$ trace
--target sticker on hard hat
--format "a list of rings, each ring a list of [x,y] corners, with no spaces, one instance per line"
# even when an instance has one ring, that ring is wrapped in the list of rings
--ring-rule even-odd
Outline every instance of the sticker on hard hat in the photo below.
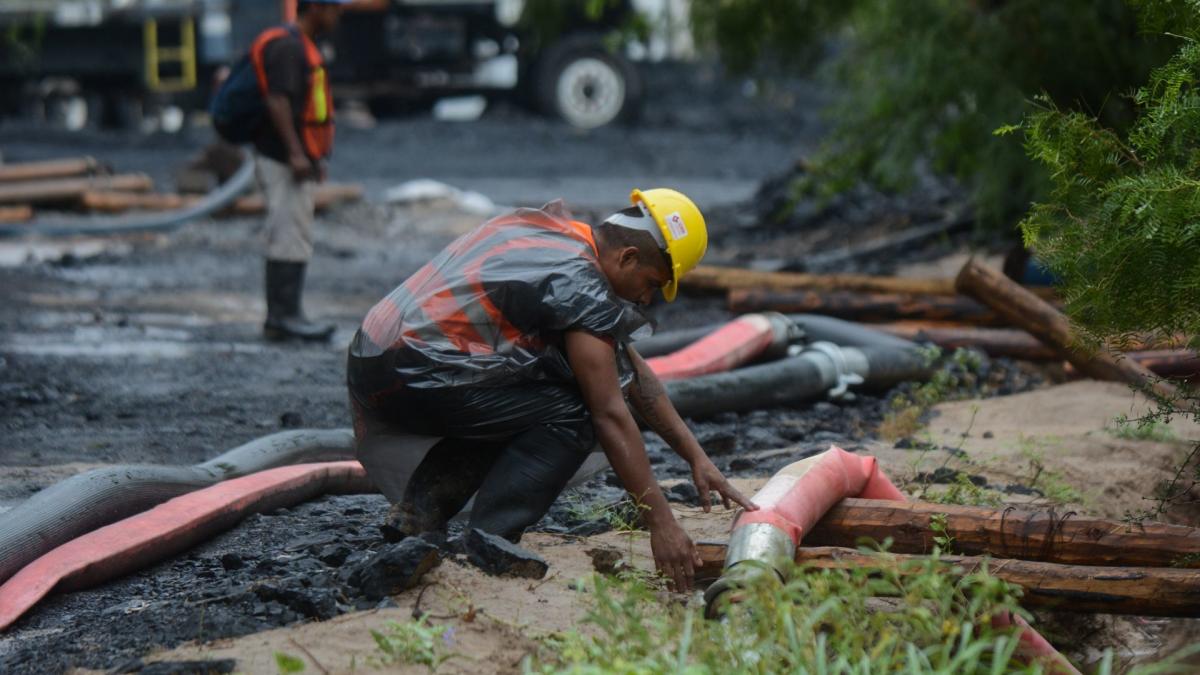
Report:
[[[685,224],[679,212],[672,212],[666,219],[667,225],[673,239],[677,240],[687,236],[688,232]]]

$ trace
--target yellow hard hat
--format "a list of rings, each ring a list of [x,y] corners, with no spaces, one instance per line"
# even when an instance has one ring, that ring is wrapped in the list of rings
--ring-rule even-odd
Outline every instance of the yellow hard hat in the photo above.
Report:
[[[706,223],[700,211],[690,199],[678,191],[666,188],[643,190],[634,189],[631,194],[632,204],[643,206],[656,221],[666,244],[666,250],[671,266],[671,278],[662,288],[664,298],[669,302],[676,298],[679,279],[698,265],[706,252],[708,240]]]

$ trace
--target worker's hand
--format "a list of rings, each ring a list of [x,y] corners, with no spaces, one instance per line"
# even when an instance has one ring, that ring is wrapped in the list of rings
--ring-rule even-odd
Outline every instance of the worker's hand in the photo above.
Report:
[[[703,457],[693,465],[693,480],[698,493],[702,508],[706,513],[711,511],[710,500],[710,492],[714,491],[720,494],[725,508],[732,509],[732,503],[736,503],[748,511],[753,511],[759,508],[734,488],[709,458]]]
[[[702,561],[694,544],[688,535],[670,515],[668,520],[657,526],[651,526],[651,547],[656,567],[668,580],[672,588],[678,592],[688,592],[693,588],[695,569],[701,565]]]
[[[288,163],[295,181],[300,182],[312,178],[314,174],[314,169],[313,162],[305,155],[301,153],[293,153],[289,155]]]

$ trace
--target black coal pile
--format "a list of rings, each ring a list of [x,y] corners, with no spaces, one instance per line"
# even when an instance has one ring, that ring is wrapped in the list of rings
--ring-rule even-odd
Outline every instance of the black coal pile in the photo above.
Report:
[[[914,189],[900,193],[885,192],[862,183],[832,195],[824,195],[820,177],[814,174],[805,160],[800,160],[791,169],[764,181],[753,198],[740,206],[719,208],[709,217],[723,225],[710,234],[710,257],[712,262],[770,270],[890,274],[901,264],[932,260],[962,249],[967,242],[976,242],[981,232],[976,228],[962,191],[948,179],[918,172]],[[920,230],[926,234],[910,240],[896,238]],[[993,244],[1000,250],[1013,243],[1000,237]]]

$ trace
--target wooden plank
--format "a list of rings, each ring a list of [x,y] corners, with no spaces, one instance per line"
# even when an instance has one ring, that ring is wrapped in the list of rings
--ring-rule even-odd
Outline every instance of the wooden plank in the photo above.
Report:
[[[989,574],[1021,588],[1023,592],[1020,602],[1025,607],[1084,613],[1097,613],[1151,616],[1200,617],[1200,571],[1193,569],[1067,565],[1053,563],[959,555],[941,555],[940,560],[947,574],[962,575],[986,568]],[[831,569],[855,570],[867,568],[909,573],[923,568],[929,558],[917,555],[868,553],[849,548],[803,546],[796,551],[796,562],[814,570]],[[704,542],[696,544],[702,563],[696,575],[699,580],[714,580],[723,568],[726,546],[719,543]]]
[[[990,325],[1002,322],[997,314],[969,298],[950,295],[913,295],[870,293],[847,291],[767,291],[743,289],[729,291],[729,309],[737,313],[775,311],[787,313],[816,313],[854,321],[881,322],[903,319],[952,320],[978,325]]]
[[[854,291],[868,293],[883,293],[917,295],[943,295],[952,296],[958,294],[952,278],[918,278],[847,274],[812,274],[792,272],[773,272],[720,266],[700,265],[681,280],[681,289],[686,292],[722,294],[735,290],[763,290],[786,291],[806,290],[819,291]],[[1057,296],[1053,288],[1034,287],[1030,290],[1039,296],[1051,299]]]
[[[956,287],[964,294],[974,298],[988,307],[1010,324],[1026,330],[1086,375],[1097,379],[1119,381],[1137,385],[1149,384],[1155,380],[1154,372],[1128,359],[1117,359],[1102,351],[1089,354],[1078,349],[1073,330],[1067,318],[1054,307],[1004,276],[986,267],[972,257],[963,267],[956,279]],[[1160,395],[1171,396],[1175,394],[1175,387],[1161,382],[1151,384]]]
[[[10,224],[27,222],[33,218],[33,212],[32,207],[27,204],[19,204],[14,206],[0,207],[0,223]]]
[[[91,157],[80,157],[44,161],[7,164],[0,166],[0,183],[47,180],[52,179],[85,176],[100,172],[102,168],[98,161]]]
[[[768,290],[844,290],[879,293],[894,293],[952,295],[956,294],[952,279],[932,278],[928,279],[887,277],[847,274],[834,274],[822,275],[786,272],[770,272],[727,267],[700,265],[681,280],[681,289],[688,291],[722,293],[733,290],[745,289]]]
[[[314,188],[314,203],[316,210],[323,210],[344,202],[360,200],[363,196],[363,189],[361,185],[355,184],[321,183]],[[266,209],[264,197],[260,194],[255,194],[240,198],[235,202],[230,210],[234,215],[256,215],[264,213]]]
[[[134,209],[140,210],[159,211],[179,209],[197,202],[199,197],[174,194],[107,191],[90,190],[81,195],[80,204],[87,210],[109,213],[118,213]]]
[[[1159,523],[1144,523],[1135,526],[1122,522],[1084,516],[1068,511],[975,507],[917,502],[900,502],[851,498],[836,504],[803,539],[806,545],[855,547],[865,540],[881,542],[890,537],[893,551],[901,553],[928,553],[932,548],[933,535],[929,527],[930,518],[937,513],[946,515],[946,534],[954,538],[954,551],[966,554],[1083,565],[1101,565],[1200,568],[1200,529]]]
[[[142,174],[118,174],[120,175],[80,178],[72,178],[41,181],[17,182],[0,184],[0,204],[63,202],[78,202],[88,191],[115,191],[144,192],[152,189],[153,183],[149,176]]]

